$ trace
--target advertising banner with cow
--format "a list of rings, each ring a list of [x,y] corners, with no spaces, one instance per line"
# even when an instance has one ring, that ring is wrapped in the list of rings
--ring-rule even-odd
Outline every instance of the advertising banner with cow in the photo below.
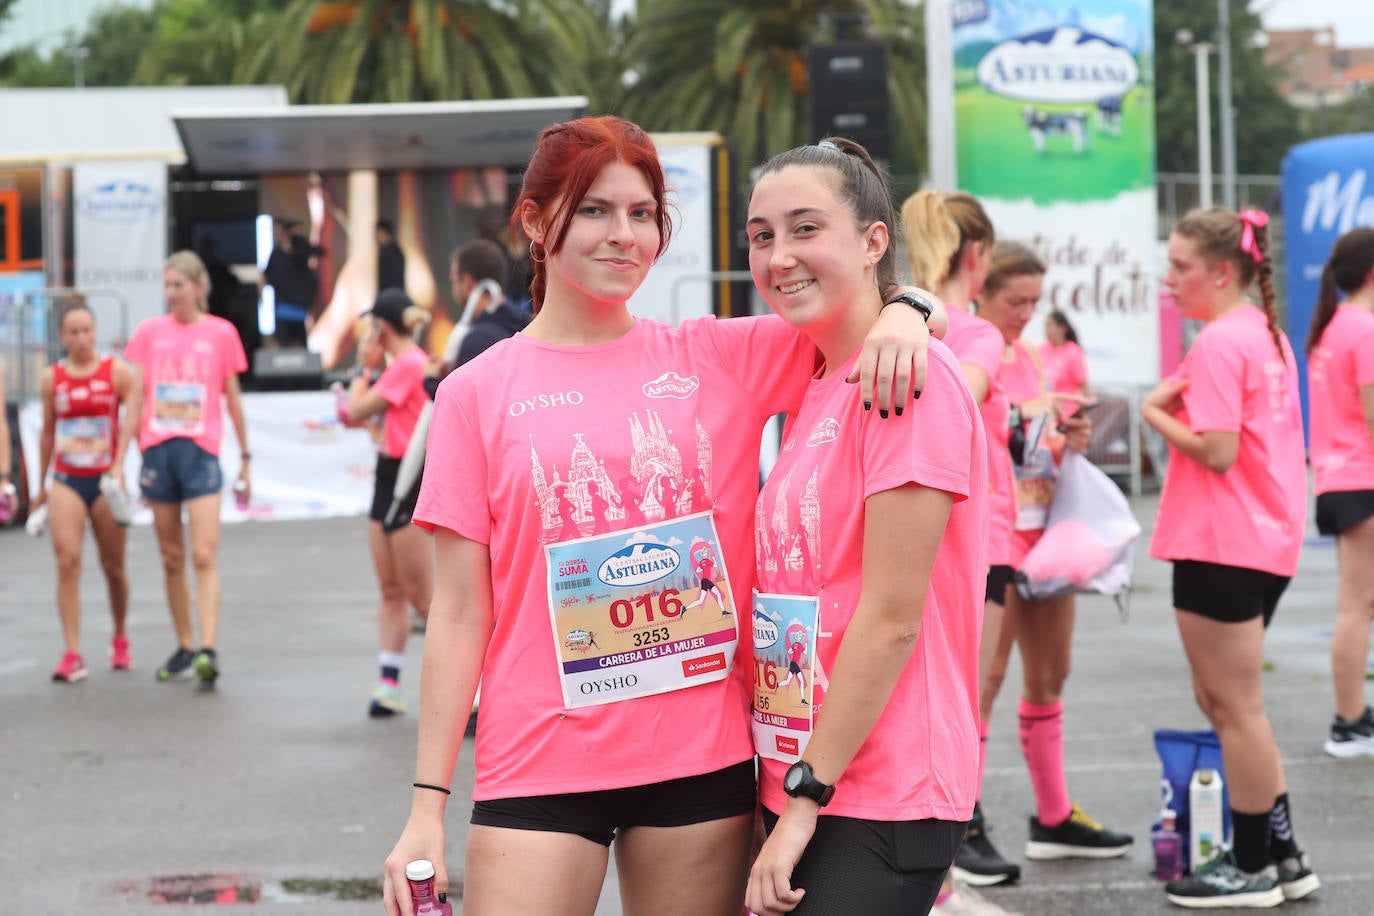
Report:
[[[958,184],[980,198],[994,221],[998,237],[1028,243],[1049,266],[1038,316],[1054,309],[1064,312],[1077,329],[1095,381],[1144,385],[1159,378],[1156,242],[1153,10],[1151,0],[1035,0],[1014,4],[969,0],[955,4],[953,35]],[[1027,337],[1041,337],[1042,319],[1028,326]]]

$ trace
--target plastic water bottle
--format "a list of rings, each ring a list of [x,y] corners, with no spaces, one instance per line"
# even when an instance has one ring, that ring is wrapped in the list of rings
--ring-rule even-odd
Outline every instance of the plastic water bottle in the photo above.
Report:
[[[240,479],[235,481],[233,488],[236,506],[239,511],[247,511],[249,503],[248,486],[246,481]]]
[[[7,480],[0,487],[0,525],[7,524],[13,516],[18,504],[17,491],[13,483]]]
[[[1189,786],[1190,841],[1189,848],[1190,868],[1195,871],[1220,853],[1223,843],[1222,776],[1216,769],[1199,769],[1194,771]]]
[[[406,868],[406,874],[410,887],[414,913],[418,916],[452,916],[452,905],[447,902],[440,902],[434,892],[434,882],[435,870],[431,861],[422,859],[410,862]]]
[[[131,524],[131,508],[118,476],[111,474],[103,474],[99,483],[100,493],[105,499],[117,524],[124,528]]]
[[[335,401],[336,414],[341,423],[348,426],[348,393],[344,385],[340,382],[335,381],[329,388],[333,392]]]
[[[44,535],[47,529],[48,513],[48,506],[45,502],[38,509],[30,511],[25,526],[26,532],[31,536],[36,538]]]
[[[1164,881],[1179,880],[1183,874],[1183,841],[1176,829],[1176,812],[1167,808],[1161,812],[1161,825],[1151,833],[1152,845],[1155,857],[1155,878]]]

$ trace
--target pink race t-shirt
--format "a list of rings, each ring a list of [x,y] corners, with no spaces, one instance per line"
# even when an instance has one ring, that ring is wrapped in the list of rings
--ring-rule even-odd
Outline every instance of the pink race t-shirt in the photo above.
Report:
[[[1071,341],[1057,347],[1046,341],[1041,343],[1039,350],[1045,381],[1050,391],[1063,393],[1078,394],[1083,386],[1088,382],[1088,369],[1085,354],[1078,344]]]
[[[754,519],[759,591],[767,595],[808,596],[819,600],[812,709],[817,723],[824,718],[824,685],[861,596],[866,498],[913,483],[951,493],[956,499],[934,565],[915,648],[873,730],[843,774],[825,814],[887,821],[927,819],[968,820],[978,791],[978,652],[986,581],[987,493],[986,442],[978,412],[955,356],[938,341],[930,341],[927,387],[902,417],[882,419],[860,407],[844,379],[855,358],[811,384],[799,412],[784,432],[781,454],[760,495]],[[781,785],[788,763],[761,755],[760,793],[768,809],[779,813],[787,800]],[[755,630],[787,631],[786,618]],[[773,697],[786,697],[790,685],[772,691]]]
[[[1374,313],[1355,305],[1341,303],[1309,357],[1309,395],[1311,431],[1310,449],[1316,493],[1374,489],[1374,447],[1362,407],[1359,388],[1374,384]]]
[[[1192,560],[1260,570],[1284,577],[1295,574],[1303,537],[1306,502],[1306,472],[1295,360],[1286,336],[1280,334],[1283,356],[1276,349],[1263,312],[1246,302],[1211,321],[1196,338],[1176,375],[1189,381],[1182,393],[1184,409],[1175,416],[1195,432],[1222,431],[1240,434],[1236,462],[1220,475],[1172,447],[1149,555],[1161,560]]]
[[[193,324],[182,324],[169,314],[143,321],[136,327],[124,351],[125,359],[142,367],[144,400],[138,447],[142,452],[173,438],[189,438],[206,451],[218,456],[223,434],[221,399],[227,377],[247,370],[247,359],[234,325],[217,316],[203,315]]]
[[[1009,399],[999,377],[1006,342],[995,326],[957,306],[947,306],[949,328],[943,340],[962,364],[977,366],[985,372],[989,381],[988,395],[979,408],[987,440],[989,489],[989,520],[988,561],[990,566],[1011,564],[1011,536],[1016,515],[1015,485],[1009,448]]]
[[[476,800],[623,788],[711,772],[752,758],[749,728],[750,639],[737,639],[753,584],[752,511],[758,488],[759,439],[768,418],[798,406],[817,358],[811,343],[774,316],[726,320],[693,319],[676,328],[639,318],[618,341],[583,347],[556,346],[517,333],[458,369],[441,384],[435,401],[424,479],[414,519],[426,529],[445,528],[490,547],[495,620],[482,675],[482,709],[476,741]],[[648,666],[659,654],[696,645],[663,644],[649,614],[714,631],[724,623],[735,650],[728,654],[703,636],[704,647],[673,656],[676,676],[696,681],[682,689],[589,706],[568,690],[578,658],[599,659],[605,680],[576,684],[584,693],[626,688],[626,662]],[[615,590],[608,582],[646,582],[645,590],[671,586],[656,598],[617,600],[595,625],[555,630],[558,615],[600,609]],[[651,532],[691,516],[714,519],[720,552]],[[617,536],[625,548],[602,563],[562,555]],[[709,556],[715,593],[739,605],[730,616],[696,573]],[[629,634],[638,645],[614,657],[600,654]]]
[[[383,453],[388,457],[399,458],[403,457],[428,396],[423,385],[424,374],[427,366],[427,356],[419,346],[413,346],[392,359],[372,389],[389,404],[385,412]]]

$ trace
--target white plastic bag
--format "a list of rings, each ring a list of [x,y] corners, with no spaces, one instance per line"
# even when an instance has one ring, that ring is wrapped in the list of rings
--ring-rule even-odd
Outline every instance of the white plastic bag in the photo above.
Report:
[[[1120,609],[1130,587],[1134,544],[1141,531],[1124,494],[1112,480],[1080,453],[1067,450],[1059,469],[1059,478],[1043,535],[1023,560],[1016,579],[1020,594],[1027,599],[1045,599],[1076,593],[1096,593],[1116,597]]]

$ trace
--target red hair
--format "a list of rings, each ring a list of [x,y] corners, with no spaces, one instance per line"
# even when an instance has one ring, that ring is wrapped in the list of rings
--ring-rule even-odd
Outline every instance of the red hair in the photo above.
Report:
[[[522,230],[522,215],[528,203],[535,211],[534,222],[547,226],[544,258],[535,260],[531,292],[533,309],[536,314],[542,305],[547,281],[544,259],[560,250],[568,232],[572,214],[602,170],[617,160],[637,169],[645,176],[656,204],[656,218],[660,239],[655,259],[666,249],[671,235],[671,219],[665,203],[665,178],[655,147],[644,130],[633,123],[611,115],[563,122],[545,129],[540,135],[524,176],[520,193],[513,207],[510,226],[513,237],[519,238]]]

